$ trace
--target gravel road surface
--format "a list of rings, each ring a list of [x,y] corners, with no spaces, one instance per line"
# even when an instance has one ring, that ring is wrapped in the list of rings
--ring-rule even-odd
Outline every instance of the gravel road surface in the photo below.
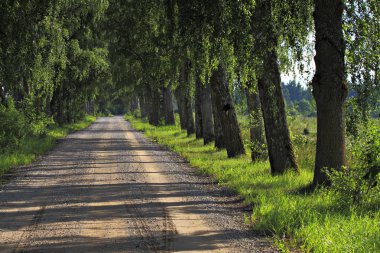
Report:
[[[224,189],[217,186],[211,179],[197,174],[182,158],[160,146],[149,141],[139,132],[132,129],[129,123],[124,121],[122,117],[100,118],[87,129],[71,134],[59,142],[54,149],[29,166],[17,169],[11,179],[0,188],[0,252],[168,252],[275,252],[267,240],[254,234],[248,226],[244,224],[244,209],[238,198]]]

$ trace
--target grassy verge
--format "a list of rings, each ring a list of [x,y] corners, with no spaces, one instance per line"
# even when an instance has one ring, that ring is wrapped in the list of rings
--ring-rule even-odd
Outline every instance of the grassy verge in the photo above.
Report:
[[[51,149],[54,145],[57,139],[65,137],[68,133],[82,129],[88,127],[91,123],[95,121],[96,117],[90,116],[86,116],[82,121],[75,123],[66,125],[62,127],[56,127],[52,129],[49,129],[46,135],[42,137],[26,137],[21,143],[17,150],[0,154],[0,176],[5,173],[7,173],[10,169],[15,167],[29,164],[36,159],[36,157]]]
[[[298,193],[298,189],[308,185],[312,179],[312,171],[310,166],[313,162],[313,132],[309,139],[305,140],[298,136],[298,132],[303,130],[302,124],[298,122],[290,122],[293,138],[296,144],[296,150],[301,167],[300,175],[289,173],[283,176],[271,176],[268,162],[251,163],[248,155],[237,158],[227,159],[226,151],[215,150],[212,144],[204,146],[202,140],[195,140],[194,136],[188,137],[185,132],[180,130],[178,126],[165,126],[153,127],[146,122],[126,115],[127,120],[131,122],[133,127],[138,130],[144,131],[146,136],[167,146],[189,160],[190,164],[198,168],[203,173],[217,178],[220,183],[235,190],[238,194],[244,197],[246,202],[251,203],[253,207],[252,217],[248,220],[252,223],[253,229],[265,234],[274,236],[279,248],[286,252],[293,246],[306,252],[380,252],[380,216],[379,211],[368,211],[349,205],[342,205],[337,194],[326,190],[320,190],[308,195]],[[243,124],[243,137],[247,130]]]

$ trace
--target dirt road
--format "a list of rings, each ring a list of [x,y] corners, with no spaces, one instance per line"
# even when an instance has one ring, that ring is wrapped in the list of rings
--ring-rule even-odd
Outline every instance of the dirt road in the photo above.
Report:
[[[180,157],[145,139],[141,133],[135,131],[120,117],[99,119],[87,129],[70,135],[59,143],[54,149],[29,167],[20,169],[15,173],[15,177],[0,189],[0,252],[238,252],[272,252],[271,246],[262,238],[256,237],[244,223],[242,208],[236,198],[214,184],[207,178],[196,175],[195,170],[187,165]]]

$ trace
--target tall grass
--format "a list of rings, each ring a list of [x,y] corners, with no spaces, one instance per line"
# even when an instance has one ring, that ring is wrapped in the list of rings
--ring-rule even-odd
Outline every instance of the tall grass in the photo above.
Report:
[[[68,133],[82,129],[88,127],[91,123],[95,121],[96,117],[91,116],[87,116],[81,121],[76,123],[70,124],[60,127],[55,127],[47,131],[46,135],[40,137],[32,136],[27,137],[23,139],[19,146],[16,150],[8,151],[4,153],[0,154],[0,176],[9,171],[10,169],[15,167],[29,164],[36,159],[36,157],[51,149],[54,145],[57,139],[65,137]]]
[[[316,130],[315,119],[294,118],[289,120],[292,136],[301,170],[301,174],[288,173],[282,176],[271,176],[269,164],[267,161],[252,163],[248,155],[230,159],[228,158],[225,150],[216,150],[212,144],[204,146],[202,140],[195,140],[194,136],[189,136],[177,126],[164,126],[154,127],[145,122],[130,116],[126,116],[136,130],[145,131],[145,135],[169,147],[187,159],[190,163],[205,174],[215,177],[221,184],[234,190],[252,205],[253,209],[250,221],[254,230],[267,235],[273,235],[277,243],[283,251],[287,251],[291,246],[306,252],[380,252],[380,215],[378,210],[367,210],[348,205],[342,206],[337,194],[331,191],[320,189],[310,194],[300,193],[299,189],[305,187],[312,181]],[[248,139],[247,118],[239,118],[243,137]],[[306,136],[302,134],[306,126],[310,133]]]

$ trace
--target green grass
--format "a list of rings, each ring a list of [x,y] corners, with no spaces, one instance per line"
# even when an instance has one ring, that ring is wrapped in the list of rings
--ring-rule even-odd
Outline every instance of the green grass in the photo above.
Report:
[[[253,229],[267,235],[273,235],[278,246],[286,251],[293,246],[306,252],[380,252],[380,215],[378,209],[372,210],[367,210],[348,205],[342,205],[337,195],[330,191],[320,189],[311,194],[301,194],[298,190],[312,182],[316,131],[315,119],[291,118],[289,123],[294,144],[301,170],[300,174],[288,173],[283,176],[271,176],[268,161],[252,163],[247,155],[236,158],[228,159],[225,150],[216,150],[212,144],[204,146],[202,140],[195,140],[194,136],[188,137],[185,132],[180,130],[178,126],[165,126],[153,127],[146,122],[129,116],[125,116],[134,128],[144,132],[147,137],[167,146],[187,159],[191,165],[196,167],[205,174],[215,177],[219,183],[232,189],[245,198],[246,202],[252,204],[253,208],[252,216],[249,220],[252,224]],[[244,138],[248,138],[247,118],[240,118],[239,122],[242,128],[242,134]],[[302,135],[305,126],[309,129],[310,133],[307,137]]]
[[[56,127],[48,130],[46,135],[42,137],[26,137],[20,144],[17,150],[0,154],[0,176],[15,167],[29,164],[36,159],[37,156],[42,154],[51,149],[54,145],[57,139],[65,137],[68,133],[82,129],[88,127],[91,123],[95,121],[96,117],[90,116],[86,116],[82,121],[75,123],[66,125],[62,127]]]

